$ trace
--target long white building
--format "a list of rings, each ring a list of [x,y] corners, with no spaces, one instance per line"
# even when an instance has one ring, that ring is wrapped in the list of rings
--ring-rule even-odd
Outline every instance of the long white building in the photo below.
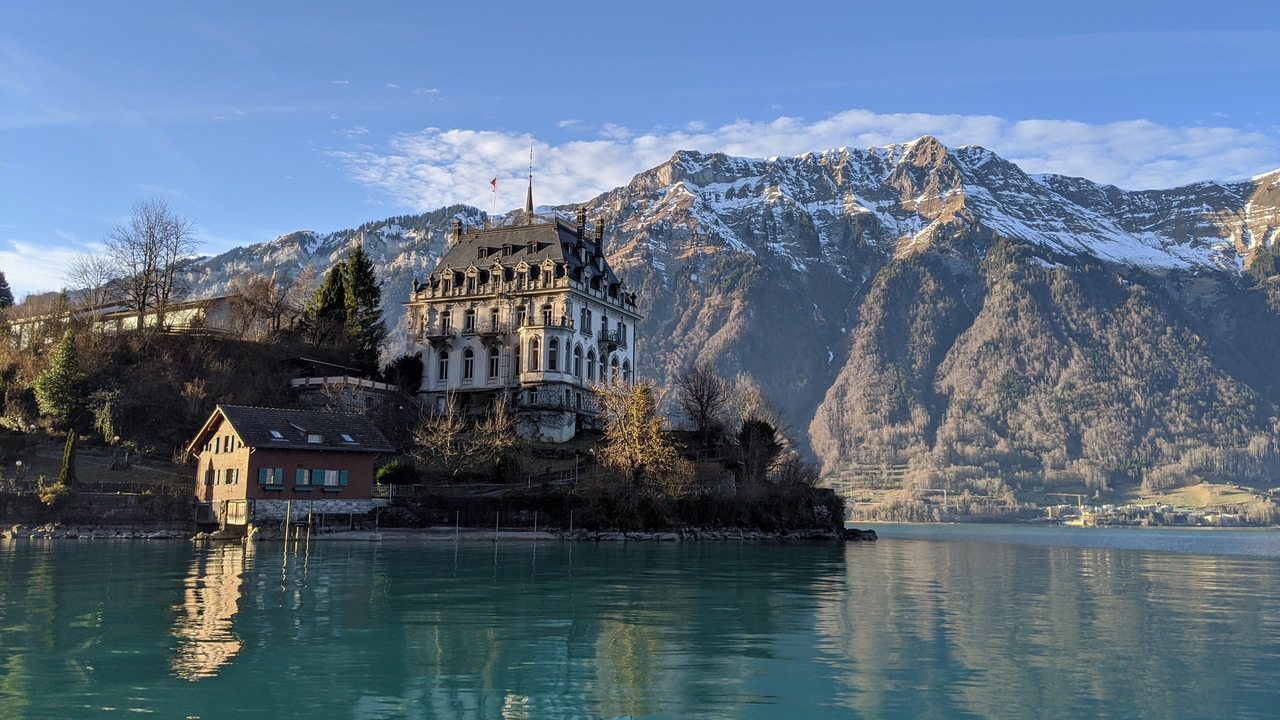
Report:
[[[416,282],[406,305],[414,346],[423,353],[424,370],[420,393],[431,407],[442,410],[449,392],[467,414],[483,414],[498,398],[510,404],[521,435],[559,442],[567,441],[595,415],[590,386],[594,383],[633,382],[636,371],[636,299],[604,259],[603,228],[599,222],[588,228],[584,210],[579,210],[576,223],[557,217],[534,217],[530,195],[523,224],[470,230],[455,219],[446,254],[424,283]]]

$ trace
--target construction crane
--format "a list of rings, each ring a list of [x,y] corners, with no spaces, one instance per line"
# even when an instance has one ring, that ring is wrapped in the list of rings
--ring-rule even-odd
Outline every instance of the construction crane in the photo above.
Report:
[[[1077,501],[1077,505],[1079,512],[1079,520],[1078,524],[1082,526],[1090,526],[1095,524],[1093,513],[1086,508],[1083,503],[1083,499],[1087,495],[1074,493],[1067,493],[1045,492],[1045,496],[1074,497]],[[1073,524],[1070,520],[1063,524]]]
[[[1069,493],[1047,492],[1043,494],[1047,496],[1072,497],[1077,498],[1077,503],[1079,508],[1083,509],[1083,498],[1087,496],[1083,494]]]

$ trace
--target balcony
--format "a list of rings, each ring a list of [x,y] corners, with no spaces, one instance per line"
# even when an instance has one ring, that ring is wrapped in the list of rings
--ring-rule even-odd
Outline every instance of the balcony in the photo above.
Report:
[[[449,346],[458,333],[457,329],[450,326],[435,324],[437,325],[424,326],[418,337],[419,340],[430,344],[433,348],[438,349],[445,348]]]
[[[625,337],[617,330],[611,332],[605,331],[601,332],[598,341],[600,347],[607,352],[611,352],[620,348],[627,349],[627,343]]]

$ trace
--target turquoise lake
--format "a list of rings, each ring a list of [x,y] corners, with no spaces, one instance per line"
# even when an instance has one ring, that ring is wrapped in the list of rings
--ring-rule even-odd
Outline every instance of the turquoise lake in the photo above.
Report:
[[[758,545],[730,543],[651,544],[323,542],[286,552],[281,544],[199,546],[177,541],[0,541],[0,718],[156,717],[160,718],[1271,718],[1280,716],[1280,532],[1270,530],[1210,531],[887,525],[878,543]]]

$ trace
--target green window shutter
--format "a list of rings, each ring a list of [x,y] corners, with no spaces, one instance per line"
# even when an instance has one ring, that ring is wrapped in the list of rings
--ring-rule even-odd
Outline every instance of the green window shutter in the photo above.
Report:
[[[339,486],[346,486],[348,483],[348,470],[339,470]]]
[[[274,468],[274,484],[283,486],[283,468]]]
[[[311,469],[311,484],[316,485],[324,485],[324,470],[320,469]]]
[[[295,472],[295,485],[300,486],[308,485],[308,474],[306,470],[298,467]]]
[[[269,468],[260,468],[258,476],[258,483],[263,485],[268,484],[268,478]]]

